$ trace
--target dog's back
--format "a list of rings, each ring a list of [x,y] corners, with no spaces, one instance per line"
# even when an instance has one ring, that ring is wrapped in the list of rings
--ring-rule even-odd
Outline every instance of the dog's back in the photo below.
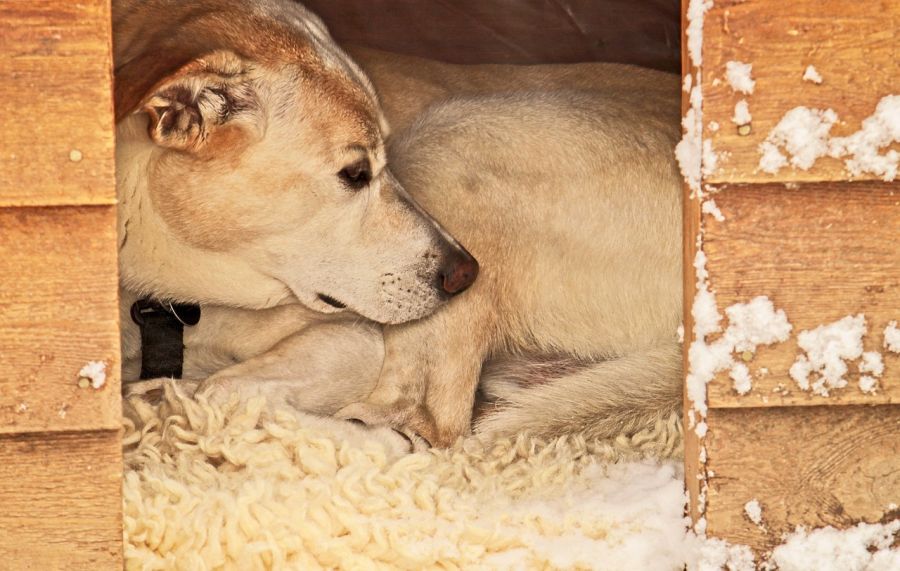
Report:
[[[464,352],[488,357],[482,381],[486,393],[505,404],[497,414],[481,420],[481,431],[510,434],[527,430],[546,436],[577,432],[606,437],[623,430],[636,430],[678,409],[680,390],[680,353],[675,332],[681,317],[681,256],[680,183],[672,152],[679,130],[665,110],[638,103],[639,92],[623,98],[623,89],[535,90],[513,94],[464,97],[433,106],[391,145],[394,170],[417,201],[466,243],[485,268],[478,288],[454,303],[468,307],[457,312],[459,322],[445,315],[439,327],[467,329],[476,325],[488,331],[462,336],[464,343],[485,343],[479,350]],[[441,351],[457,353],[450,342]]]

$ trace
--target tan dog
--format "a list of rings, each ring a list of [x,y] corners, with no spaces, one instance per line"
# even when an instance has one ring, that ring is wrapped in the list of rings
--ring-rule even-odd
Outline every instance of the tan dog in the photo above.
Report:
[[[122,0],[114,3],[120,273],[123,290],[124,378],[134,377],[133,362],[141,350],[127,310],[134,298],[145,297],[256,309],[295,304],[312,311],[291,308],[291,333],[321,320],[321,314],[351,311],[379,323],[398,323],[425,316],[473,283],[478,269],[476,261],[408,196],[386,166],[386,124],[372,86],[356,65],[334,43],[319,20],[290,0],[261,2],[150,0]],[[214,342],[187,358],[201,364],[202,372],[186,363],[186,372],[203,378],[215,370],[208,363],[223,364],[216,354],[228,348]],[[270,349],[278,334],[255,332],[242,342],[239,357],[253,356]],[[214,309],[202,320],[216,323]]]
[[[680,189],[671,156],[677,130],[677,81],[668,75],[617,65],[593,64],[522,68],[491,66],[462,67],[361,51],[357,54],[373,77],[392,123],[408,128],[391,147],[392,167],[414,196],[412,201],[386,168],[383,140],[386,128],[368,79],[333,43],[317,19],[290,2],[256,3],[254,12],[238,17],[233,2],[196,2],[179,17],[181,36],[141,27],[178,3],[160,1],[118,5],[116,36],[119,130],[123,307],[141,295],[204,302],[202,322],[186,330],[185,377],[204,380],[200,390],[214,401],[260,394],[298,409],[395,427],[443,446],[469,430],[478,379],[498,410],[481,418],[480,430],[500,435],[528,429],[543,435],[582,431],[597,437],[639,427],[679,407],[680,354],[674,331],[680,319]],[[140,356],[135,328],[123,328],[127,377],[135,377],[134,360]],[[451,235],[459,237],[482,263],[482,274],[471,289],[442,308],[445,299],[469,286],[478,268]],[[372,320],[387,324],[383,346],[378,326],[342,311],[342,306]],[[460,94],[464,98],[438,105],[413,122],[429,105]],[[416,201],[451,230],[449,235],[416,205]]]

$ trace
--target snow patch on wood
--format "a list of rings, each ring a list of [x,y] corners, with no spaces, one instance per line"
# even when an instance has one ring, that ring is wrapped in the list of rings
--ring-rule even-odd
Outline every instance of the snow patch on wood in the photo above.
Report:
[[[732,368],[729,375],[732,380],[734,390],[740,395],[746,395],[752,388],[752,378],[748,367],[743,363],[736,363]]]
[[[829,145],[829,155],[835,158],[850,157],[845,159],[845,167],[852,176],[860,176],[866,172],[882,177],[884,181],[892,181],[896,178],[900,161],[900,151],[890,150],[884,154],[878,154],[881,149],[900,141],[900,95],[887,95],[880,100],[873,115],[863,120],[860,130],[846,137],[833,138]]]
[[[816,84],[820,84],[824,81],[822,77],[813,65],[809,65],[805,70],[802,79]]]
[[[687,38],[688,53],[693,65],[699,67],[702,63],[702,39],[704,20],[706,12],[713,6],[713,0],[690,0],[687,10],[686,16],[688,21],[688,25],[685,31]]]
[[[701,209],[703,213],[707,214],[712,215],[715,220],[719,222],[724,222],[725,218],[718,207],[713,199],[708,199],[703,202]]]
[[[752,116],[749,110],[749,105],[746,99],[742,99],[736,103],[734,110],[734,114],[732,117],[732,122],[739,126],[750,124],[752,120]]]
[[[881,155],[880,150],[900,141],[900,95],[888,95],[881,99],[872,115],[863,120],[860,130],[845,137],[830,137],[830,130],[838,120],[838,115],[831,109],[821,110],[799,106],[787,112],[759,147],[760,159],[758,167],[763,172],[774,174],[787,165],[804,170],[810,169],[818,159],[827,156],[844,160],[845,169],[852,176],[873,174],[889,182],[897,177],[900,152],[892,148]],[[791,157],[785,156],[782,149]]]
[[[892,544],[899,539],[897,536],[900,531],[900,519],[886,524],[873,524],[861,523],[849,529],[839,530],[830,526],[810,531],[802,527],[786,537],[784,543],[774,549],[771,559],[780,571],[803,571],[814,569],[818,571],[877,570],[885,570],[900,569],[900,549],[892,548]]]
[[[755,86],[755,80],[752,79],[752,64],[738,61],[730,61],[726,63],[726,78],[732,90],[737,93],[752,94]]]
[[[78,374],[79,379],[87,379],[92,387],[95,389],[99,389],[105,385],[107,377],[106,369],[107,367],[106,363],[102,361],[91,361],[82,367]]]
[[[895,353],[900,353],[900,329],[897,321],[891,321],[885,329],[884,332],[884,347],[889,351]]]
[[[825,156],[828,152],[829,131],[839,118],[832,109],[823,110],[806,108],[801,106],[790,110],[779,122],[760,146],[761,159],[758,168],[764,172],[773,174],[789,163],[796,168],[809,170],[818,158]],[[790,159],[780,152],[782,148],[790,155]]]
[[[744,511],[751,522],[758,526],[762,525],[762,507],[757,499],[752,499],[745,504]]]
[[[858,359],[863,355],[862,339],[867,329],[864,315],[860,314],[855,316],[848,316],[830,324],[822,325],[812,330],[802,331],[798,336],[798,345],[806,353],[797,357],[789,372],[792,379],[796,382],[800,389],[828,397],[830,390],[845,387],[848,383],[845,377],[848,371],[847,361]],[[811,374],[819,375],[817,379],[810,381]]]

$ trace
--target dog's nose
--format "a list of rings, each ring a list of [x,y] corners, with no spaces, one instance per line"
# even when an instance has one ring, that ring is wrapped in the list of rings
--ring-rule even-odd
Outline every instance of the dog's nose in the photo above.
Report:
[[[439,274],[440,284],[444,292],[452,296],[461,293],[469,287],[475,280],[479,271],[479,265],[476,259],[464,249],[460,248],[455,248],[448,253],[445,263]]]

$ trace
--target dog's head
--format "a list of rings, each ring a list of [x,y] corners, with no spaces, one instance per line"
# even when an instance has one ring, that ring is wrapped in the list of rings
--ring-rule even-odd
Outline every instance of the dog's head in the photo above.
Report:
[[[320,22],[308,17],[299,33],[296,27],[263,22],[264,34],[254,38],[254,48],[221,48],[195,55],[143,91],[120,128],[120,198],[126,203],[120,237],[124,280],[146,290],[157,285],[161,295],[218,303],[262,307],[295,298],[310,308],[328,313],[349,309],[381,323],[398,323],[425,316],[473,282],[479,265],[466,250],[412,200],[391,173],[385,155],[386,124],[371,84],[355,64],[335,46]],[[235,43],[255,29],[234,31],[235,22],[217,31]],[[234,284],[209,295],[217,268],[221,282]],[[174,276],[167,285],[146,274],[154,271]],[[133,89],[120,92],[126,101]],[[147,235],[151,232],[167,234],[164,238]]]

